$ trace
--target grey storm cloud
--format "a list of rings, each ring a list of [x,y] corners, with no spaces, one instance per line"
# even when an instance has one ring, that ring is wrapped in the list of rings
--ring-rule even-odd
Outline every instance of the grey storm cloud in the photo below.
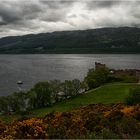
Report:
[[[27,34],[33,33],[48,32],[66,30],[72,30],[96,28],[104,27],[129,26],[135,26],[140,27],[140,2],[135,0],[131,1],[132,0],[97,0],[99,1],[93,0],[0,0],[0,37],[7,36]]]
[[[93,8],[95,9],[98,8],[96,9],[101,8],[107,8],[112,7],[121,3],[123,2],[121,1],[109,1],[105,0],[107,1],[93,1],[95,2],[91,1],[88,1],[87,4],[87,8],[92,10]]]

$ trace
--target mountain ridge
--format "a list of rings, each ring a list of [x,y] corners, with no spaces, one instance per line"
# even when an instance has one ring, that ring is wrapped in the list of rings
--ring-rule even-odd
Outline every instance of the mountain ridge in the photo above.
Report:
[[[55,53],[53,54],[66,53],[71,53],[69,54],[76,53],[140,53],[140,28],[134,27],[112,27],[108,28],[101,28],[84,30],[64,31],[57,31],[49,33],[30,34],[21,36],[11,36],[0,38],[0,54],[46,54],[44,53],[49,54]]]

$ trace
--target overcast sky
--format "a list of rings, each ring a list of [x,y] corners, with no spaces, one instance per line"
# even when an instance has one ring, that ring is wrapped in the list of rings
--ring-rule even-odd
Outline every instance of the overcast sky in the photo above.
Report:
[[[57,31],[68,30],[89,29],[105,27],[109,27],[128,26],[140,27],[140,1],[133,0],[115,1],[117,0],[111,1],[103,0],[105,1],[97,0],[99,1],[87,0],[31,0],[0,0],[0,37],[16,35],[20,35],[34,33],[48,32]]]

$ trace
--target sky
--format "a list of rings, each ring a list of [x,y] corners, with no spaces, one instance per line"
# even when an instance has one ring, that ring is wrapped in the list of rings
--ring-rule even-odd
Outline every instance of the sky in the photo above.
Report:
[[[57,31],[72,30],[81,30],[98,28],[107,27],[119,27],[121,26],[140,27],[140,1],[132,0],[97,0],[99,1],[93,0],[0,0],[0,37],[11,36],[30,34],[35,34],[40,33]]]

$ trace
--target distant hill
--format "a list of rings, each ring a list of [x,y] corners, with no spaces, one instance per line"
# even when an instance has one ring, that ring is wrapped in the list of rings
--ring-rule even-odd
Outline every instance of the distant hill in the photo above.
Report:
[[[35,34],[26,35],[22,36],[6,37],[0,39],[0,53],[3,54],[16,54],[37,53],[140,53],[140,28],[128,27],[120,27],[118,28],[106,28],[94,29],[86,30],[68,31],[64,31],[49,33],[44,33],[33,35]]]

